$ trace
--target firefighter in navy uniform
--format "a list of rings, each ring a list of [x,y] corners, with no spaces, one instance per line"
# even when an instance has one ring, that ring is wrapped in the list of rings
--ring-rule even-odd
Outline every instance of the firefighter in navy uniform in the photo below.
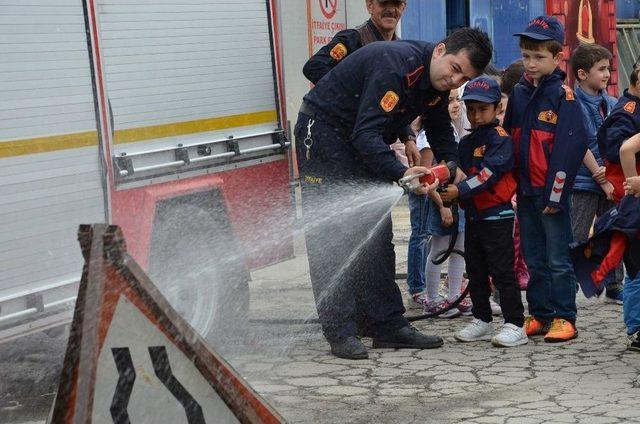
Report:
[[[304,97],[295,130],[297,155],[301,179],[303,215],[312,284],[322,328],[335,356],[352,359],[366,358],[368,354],[356,333],[373,336],[373,347],[414,348],[432,348],[442,346],[441,337],[423,335],[409,325],[405,317],[400,291],[395,282],[395,254],[393,249],[390,210],[394,195],[388,184],[405,176],[429,170],[418,167],[408,169],[397,160],[388,146],[395,141],[400,130],[422,114],[425,131],[438,160],[457,160],[457,150],[447,109],[448,92],[479,74],[490,60],[492,48],[486,34],[478,30],[465,28],[458,31],[437,45],[415,41],[400,41],[392,43],[373,43],[356,51],[334,68]],[[389,202],[379,199],[386,196]]]
[[[365,45],[378,41],[391,41],[398,40],[396,29],[406,8],[407,0],[365,0],[367,9],[371,18],[361,25],[353,29],[349,29],[338,32],[331,41],[309,59],[303,68],[303,73],[308,80],[315,84],[343,59]],[[420,157],[415,141],[416,137],[409,124],[398,133],[398,138],[405,144],[406,154],[410,165],[419,163]]]
[[[303,68],[303,73],[308,80],[315,84],[343,59],[361,47],[375,41],[389,41],[398,39],[396,32],[396,28],[406,7],[407,0],[366,0],[366,5],[371,18],[361,25],[353,29],[349,29],[338,32],[330,42],[309,59]]]

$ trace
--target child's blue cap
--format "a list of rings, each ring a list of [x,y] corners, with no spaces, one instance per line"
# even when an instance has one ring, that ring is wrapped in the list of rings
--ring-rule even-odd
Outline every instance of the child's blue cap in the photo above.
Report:
[[[561,44],[564,44],[564,28],[557,18],[548,16],[539,16],[530,22],[524,32],[514,34],[514,36],[523,36],[542,41],[547,40],[553,40],[557,41]]]
[[[476,101],[484,103],[495,103],[501,101],[501,93],[499,85],[496,80],[488,77],[480,76],[466,84],[461,100],[464,101]]]

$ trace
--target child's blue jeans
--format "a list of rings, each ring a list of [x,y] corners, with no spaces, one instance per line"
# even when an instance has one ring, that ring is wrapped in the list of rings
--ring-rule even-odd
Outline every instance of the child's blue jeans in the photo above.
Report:
[[[525,259],[530,275],[527,291],[527,300],[530,314],[539,320],[545,322],[549,322],[555,318],[562,318],[575,323],[576,315],[576,280],[569,251],[569,245],[572,240],[570,216],[570,211],[560,211],[554,214],[542,214],[544,203],[542,196],[518,196],[518,217],[520,221],[520,232]]]
[[[409,201],[411,232],[408,245],[407,272],[407,282],[410,295],[425,291],[425,267],[429,246],[427,242],[427,220],[429,213],[429,203],[428,196],[424,195],[417,195],[413,193],[409,193]]]
[[[627,328],[627,333],[630,335],[640,330],[640,273],[637,273],[635,278],[626,277],[623,289],[623,300],[624,304],[623,307],[624,321]]]

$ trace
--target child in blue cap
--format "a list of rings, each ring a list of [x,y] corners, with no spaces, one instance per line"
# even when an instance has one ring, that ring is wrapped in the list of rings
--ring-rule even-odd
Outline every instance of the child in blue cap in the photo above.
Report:
[[[544,335],[545,342],[563,342],[577,337],[576,323],[576,280],[569,252],[572,236],[570,214],[570,199],[575,178],[587,150],[588,140],[581,109],[572,90],[563,83],[567,75],[558,66],[563,58],[564,29],[556,17],[540,16],[530,22],[525,31],[517,34],[526,74],[515,87],[509,100],[504,121],[505,128],[513,137],[516,174],[518,178],[518,211],[524,255],[530,274],[527,296],[530,315],[524,323],[528,336]]]
[[[495,346],[509,347],[527,344],[528,338],[524,329],[524,310],[514,270],[514,245],[513,241],[514,213],[511,201],[516,189],[516,182],[512,172],[514,160],[512,139],[499,124],[497,116],[501,109],[501,92],[498,83],[493,78],[479,77],[466,84],[462,98],[465,103],[467,116],[472,128],[471,132],[461,139],[459,146],[460,167],[468,177],[457,184],[450,184],[441,195],[444,202],[458,199],[465,213],[466,224],[465,252],[466,266],[472,303],[473,321],[454,336],[457,340],[467,342],[490,339]],[[500,294],[502,312],[505,322],[500,332],[494,335],[490,302],[491,290],[489,279],[490,275]]]

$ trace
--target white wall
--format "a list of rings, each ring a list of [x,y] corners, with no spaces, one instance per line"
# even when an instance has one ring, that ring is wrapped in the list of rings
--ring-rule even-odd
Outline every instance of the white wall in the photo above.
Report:
[[[351,28],[356,27],[364,22],[370,18],[369,14],[366,8],[366,0],[344,0],[346,3],[347,27]]]
[[[280,0],[280,14],[283,51],[283,66],[285,81],[285,98],[287,109],[287,117],[294,126],[297,119],[297,115],[303,96],[310,90],[310,83],[302,73],[302,69],[309,56],[306,0]]]
[[[283,51],[283,65],[285,81],[285,99],[287,107],[287,117],[294,126],[297,119],[297,114],[303,97],[309,90],[311,86],[302,73],[302,69],[309,57],[307,14],[306,0],[280,0],[280,14]],[[365,4],[365,0],[342,0],[346,2],[347,26],[351,28],[361,24],[369,18]]]

